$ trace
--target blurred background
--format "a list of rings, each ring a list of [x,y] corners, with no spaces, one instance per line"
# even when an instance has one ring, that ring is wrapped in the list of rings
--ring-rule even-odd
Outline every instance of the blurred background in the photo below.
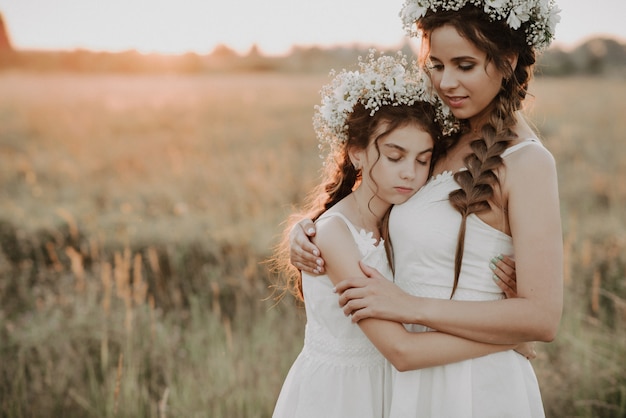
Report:
[[[129,417],[269,417],[288,369],[301,348],[305,318],[302,307],[289,295],[278,301],[267,262],[284,229],[284,222],[318,179],[321,162],[310,118],[329,70],[353,66],[370,47],[414,55],[418,45],[404,36],[398,15],[403,0],[288,1],[122,0],[0,0],[0,416]],[[623,0],[575,1],[564,2],[555,42],[540,58],[525,110],[558,163],[565,251],[565,311],[558,337],[552,344],[539,344],[535,365],[548,417],[626,417],[626,141],[626,32]]]

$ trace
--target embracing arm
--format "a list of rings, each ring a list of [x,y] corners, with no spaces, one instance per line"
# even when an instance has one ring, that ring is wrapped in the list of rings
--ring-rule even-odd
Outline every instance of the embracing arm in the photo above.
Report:
[[[312,274],[320,274],[324,273],[324,261],[320,256],[320,251],[310,240],[315,237],[316,229],[315,224],[309,219],[304,219],[293,226],[289,234],[290,250],[290,258],[291,264],[301,271],[305,271]]]
[[[383,355],[400,371],[410,370],[452,363],[497,352],[513,349],[515,345],[498,345],[476,342],[440,332],[432,332],[412,333],[407,331],[402,324],[396,322],[372,318],[358,322],[361,329]],[[319,224],[315,243],[325,255],[327,272],[334,285],[338,283],[342,277],[364,276],[359,267],[358,263],[360,256],[351,234],[341,219],[331,218]]]
[[[524,149],[524,161],[516,158],[508,158],[506,185],[508,196],[509,219],[514,245],[518,294],[516,298],[486,302],[444,300],[414,297],[405,293],[395,294],[393,299],[372,296],[371,292],[362,292],[368,285],[359,288],[351,285],[350,280],[340,283],[337,289],[342,295],[340,300],[345,312],[353,314],[353,320],[358,321],[365,318],[374,317],[408,323],[422,324],[446,333],[477,341],[501,344],[513,344],[524,341],[550,341],[554,339],[561,317],[563,300],[562,289],[562,266],[563,258],[561,224],[556,173],[554,161],[548,151],[540,147],[531,146]]]

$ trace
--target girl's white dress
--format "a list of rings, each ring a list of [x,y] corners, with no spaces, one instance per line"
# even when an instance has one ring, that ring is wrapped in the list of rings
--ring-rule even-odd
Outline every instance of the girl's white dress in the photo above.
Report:
[[[538,383],[530,362],[523,356],[511,350],[448,365],[407,372],[392,371],[392,395],[390,416],[394,418],[466,418],[543,417],[544,413]],[[395,283],[408,293],[424,297],[450,299],[454,276],[454,257],[461,217],[448,201],[449,192],[459,188],[451,172],[445,172],[432,179],[408,201],[393,208],[390,219],[390,228],[395,260]],[[454,300],[485,301],[501,299],[503,294],[492,279],[489,260],[499,254],[511,255],[513,251],[512,238],[488,225],[475,215],[468,217],[462,268],[457,290],[454,296]],[[527,140],[509,148],[503,157],[525,146],[542,146],[532,140]],[[408,329],[415,332],[432,331],[421,326],[407,325]]]
[[[387,416],[391,366],[366,337],[357,325],[352,323],[350,317],[346,317],[338,304],[338,295],[332,291],[334,286],[328,276],[313,276],[303,273],[302,281],[307,320],[303,349],[290,369],[282,388],[273,413],[273,418],[379,418]],[[387,277],[391,277],[382,241],[378,245],[371,235],[359,230],[342,214],[325,212],[316,222],[321,222],[331,217],[340,217],[347,225],[366,263],[375,267]]]

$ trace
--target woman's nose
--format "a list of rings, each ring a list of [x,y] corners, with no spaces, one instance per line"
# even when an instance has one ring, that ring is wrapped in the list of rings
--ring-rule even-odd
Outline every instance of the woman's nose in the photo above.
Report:
[[[444,69],[442,72],[440,82],[440,88],[443,89],[448,89],[456,87],[458,81],[453,71]]]

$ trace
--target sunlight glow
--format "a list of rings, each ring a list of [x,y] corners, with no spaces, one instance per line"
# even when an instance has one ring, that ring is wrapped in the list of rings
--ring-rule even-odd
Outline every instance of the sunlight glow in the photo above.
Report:
[[[404,0],[273,0],[269,2],[254,0],[241,0],[234,2],[219,0],[75,0],[0,0],[0,8],[14,46],[21,49],[87,49],[107,51],[137,50],[141,52],[183,53],[193,51],[201,54],[211,52],[217,45],[224,44],[241,53],[246,52],[256,44],[264,54],[284,54],[294,45],[317,45],[328,46],[340,44],[398,45],[405,40],[397,14]],[[623,0],[604,0],[603,13],[591,22],[586,17],[588,3],[581,0],[561,0],[562,21],[557,30],[556,43],[571,44],[595,34],[605,33],[618,37],[626,37],[626,26],[621,24]]]

